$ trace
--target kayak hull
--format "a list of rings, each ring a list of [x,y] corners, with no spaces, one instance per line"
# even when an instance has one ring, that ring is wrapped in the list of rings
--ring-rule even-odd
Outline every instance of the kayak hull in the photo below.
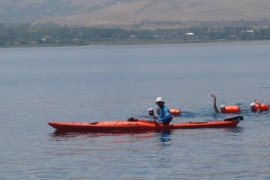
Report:
[[[175,129],[184,129],[205,128],[229,128],[236,127],[239,122],[239,120],[232,120],[228,121],[220,120],[222,121],[202,122],[189,122],[178,124],[165,125],[158,123],[149,121],[141,120],[138,120],[134,121],[117,121],[97,122],[93,123],[75,122],[49,122],[48,124],[52,127],[61,132],[127,132],[150,131],[159,131]]]

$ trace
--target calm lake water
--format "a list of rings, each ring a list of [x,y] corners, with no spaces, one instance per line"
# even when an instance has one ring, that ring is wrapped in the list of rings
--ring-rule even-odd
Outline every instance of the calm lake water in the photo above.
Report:
[[[133,180],[140,179],[242,179],[270,179],[270,113],[253,114],[249,110],[249,105],[254,99],[258,99],[266,103],[270,104],[270,41],[254,42],[214,43],[170,45],[95,46],[83,47],[33,48],[0,48],[0,128],[0,179],[127,179]],[[167,106],[174,108],[181,108],[184,112],[183,116],[174,119],[172,123],[179,123],[187,121],[196,121],[222,119],[227,116],[214,114],[211,93],[216,93],[218,105],[224,104],[231,105],[236,104],[240,106],[245,120],[240,123],[237,128],[229,129],[211,129],[175,130],[168,133],[116,134],[95,134],[91,133],[81,134],[72,133],[64,135],[57,135],[52,128],[46,124],[51,121],[77,121],[88,122],[126,119],[130,117],[144,117],[149,106],[155,108],[155,97],[160,96],[165,97]]]

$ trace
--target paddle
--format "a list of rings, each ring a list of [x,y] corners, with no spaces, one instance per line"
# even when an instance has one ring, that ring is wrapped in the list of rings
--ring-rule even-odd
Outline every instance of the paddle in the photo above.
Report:
[[[224,119],[224,121],[231,121],[238,120],[239,121],[244,120],[244,117],[242,116],[235,116],[228,118]]]

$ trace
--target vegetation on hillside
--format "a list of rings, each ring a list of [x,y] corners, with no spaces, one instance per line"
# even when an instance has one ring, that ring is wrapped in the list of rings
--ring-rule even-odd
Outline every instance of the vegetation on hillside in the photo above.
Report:
[[[117,28],[98,28],[76,27],[61,26],[52,24],[41,24],[37,25],[25,24],[16,24],[10,25],[0,24],[0,46],[3,47],[32,46],[52,46],[75,45],[107,44],[131,44],[154,43],[172,43],[195,42],[221,41],[232,40],[270,40],[270,27],[268,26],[263,27],[257,26],[212,26],[198,26],[173,29],[140,30],[125,29]]]

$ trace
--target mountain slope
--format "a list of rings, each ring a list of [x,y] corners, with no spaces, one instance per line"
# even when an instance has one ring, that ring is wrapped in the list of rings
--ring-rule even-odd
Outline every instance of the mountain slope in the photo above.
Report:
[[[264,0],[208,0],[139,0],[56,0],[1,0],[0,5],[0,22],[32,22],[36,23],[45,22],[53,22],[58,24],[90,26],[129,26],[146,22],[175,22],[198,21],[240,21],[238,20],[255,21],[265,19],[270,19],[270,0]]]

